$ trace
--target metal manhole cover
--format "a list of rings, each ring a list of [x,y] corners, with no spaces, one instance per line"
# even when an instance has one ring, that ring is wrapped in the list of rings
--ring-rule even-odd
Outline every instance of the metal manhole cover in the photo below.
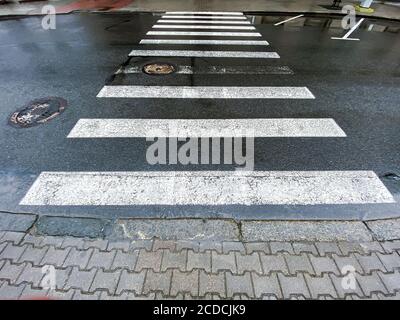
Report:
[[[166,63],[150,63],[152,64],[148,64],[143,67],[143,72],[150,75],[165,75],[173,73],[175,71],[175,67],[173,65]]]
[[[40,99],[34,100],[30,102],[25,106],[21,109],[17,111],[12,114],[9,121],[11,125],[22,128],[30,127],[45,123],[54,118],[63,112],[67,106],[67,100],[57,97],[47,97]]]

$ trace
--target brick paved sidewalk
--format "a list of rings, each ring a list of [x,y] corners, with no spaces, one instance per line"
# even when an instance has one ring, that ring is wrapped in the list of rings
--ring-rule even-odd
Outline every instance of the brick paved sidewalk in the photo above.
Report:
[[[47,296],[56,299],[161,299],[165,298],[190,299],[196,298],[207,299],[283,299],[295,298],[302,299],[400,299],[400,241],[340,242],[289,242],[193,241],[162,241],[158,240],[124,241],[92,240],[70,237],[36,236],[20,232],[0,232],[0,298],[19,299]],[[55,271],[55,289],[43,289],[50,283],[44,271],[43,266],[53,266]],[[355,288],[345,289],[342,284],[343,278],[345,284],[354,279]]]

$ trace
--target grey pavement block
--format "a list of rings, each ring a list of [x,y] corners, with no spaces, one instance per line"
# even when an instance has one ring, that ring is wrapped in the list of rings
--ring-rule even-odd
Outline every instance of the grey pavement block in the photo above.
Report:
[[[4,232],[2,238],[0,239],[0,243],[3,242],[11,242],[15,244],[15,245],[20,244],[25,235],[26,234],[22,232],[18,232],[8,231],[9,232]]]
[[[147,295],[137,295],[133,292],[129,292],[127,295],[127,300],[154,300],[156,299],[156,295],[155,293],[151,293]]]
[[[87,268],[89,269],[94,267],[97,268],[102,268],[106,270],[110,269],[114,260],[116,253],[116,251],[104,252],[97,250],[99,249],[94,249],[92,254],[89,260]]]
[[[370,273],[373,271],[380,271],[380,270],[384,271],[386,269],[385,268],[380,260],[376,254],[374,252],[373,254],[364,256],[365,255],[360,255],[356,253],[355,256],[362,267],[364,271],[364,273]]]
[[[37,217],[36,215],[28,214],[19,214],[0,212],[0,231],[27,232],[32,226],[35,222]]]
[[[107,251],[116,250],[120,249],[121,250],[124,252],[128,252],[130,248],[130,241],[128,240],[120,240],[116,241],[110,241],[108,242]]]
[[[143,285],[144,283],[146,270],[139,273],[129,272],[126,270],[122,270],[121,276],[116,290],[116,294],[118,295],[122,293],[123,292],[132,292],[132,291],[136,293],[136,295],[140,295],[142,292]]]
[[[340,241],[342,242],[338,242],[338,245],[342,253],[342,254],[347,256],[350,254],[355,253],[364,254],[368,254],[368,252],[365,252],[365,249],[360,242],[354,242]]]
[[[52,246],[57,248],[61,247],[62,244],[64,240],[64,237],[50,236],[45,236],[40,238],[42,238],[41,246]]]
[[[316,242],[315,245],[317,247],[319,254],[319,255],[324,256],[332,254],[342,255],[342,253],[337,243],[333,242],[327,242],[323,241],[325,242]]]
[[[33,287],[36,288],[40,288],[41,286],[41,282],[42,278],[46,275],[42,272],[42,267],[35,267],[30,264],[31,263],[27,263],[26,262],[25,267],[21,273],[20,274],[18,278],[15,282],[15,284],[28,283]]]
[[[104,251],[107,249],[108,245],[108,241],[103,239],[93,239],[91,240],[85,240],[83,245],[83,249],[95,248],[99,250]]]
[[[398,271],[397,271],[393,273],[379,273],[379,275],[382,281],[389,292],[391,294],[393,294],[400,293],[400,272]]]
[[[65,259],[63,265],[64,267],[75,266],[79,267],[81,269],[85,269],[87,266],[90,258],[93,253],[93,249],[85,250],[78,250],[72,247]]]
[[[53,247],[49,247],[47,251],[40,264],[43,265],[51,265],[55,266],[60,267],[63,265],[66,258],[71,249],[70,248],[66,249],[57,249]]]
[[[266,275],[270,274],[270,273],[275,271],[277,272],[281,272],[285,274],[288,274],[289,272],[284,258],[283,255],[268,255],[260,254],[260,257],[264,273]]]
[[[400,255],[400,240],[397,240],[393,241],[387,241],[381,242],[382,247],[384,248],[385,252],[390,253],[397,251]]]
[[[230,298],[234,296],[236,294],[244,294],[251,298],[252,297],[254,297],[254,292],[252,283],[251,274],[248,272],[242,275],[233,275],[229,272],[225,272],[226,279],[227,297]]]
[[[199,296],[204,296],[207,294],[218,294],[221,298],[225,298],[226,297],[225,286],[225,276],[223,272],[221,272],[217,274],[211,274],[207,273],[203,270],[200,270],[199,281]]]
[[[237,252],[236,253],[237,270],[238,274],[242,274],[246,272],[247,271],[252,271],[261,274],[263,273],[261,265],[260,258],[258,253],[254,253],[250,255],[242,255],[241,253]]]
[[[120,295],[111,295],[107,293],[109,292],[103,291],[102,291],[100,295],[99,301],[100,300],[128,300],[129,294],[130,293],[125,292]]]
[[[8,243],[9,242],[2,242],[4,243],[0,243],[0,254],[1,254],[3,250],[7,247]]]
[[[250,254],[254,252],[262,252],[266,254],[270,254],[271,252],[268,242],[247,242],[245,243],[244,243],[247,255],[248,254]]]
[[[60,290],[64,288],[66,285],[68,279],[72,271],[72,267],[68,267],[70,268],[61,268],[63,269],[57,268],[55,269],[56,283],[56,290]]]
[[[181,294],[188,293],[194,296],[199,296],[199,270],[194,270],[191,272],[181,272],[178,270],[173,270],[172,277],[170,295],[175,296],[180,293]]]
[[[200,246],[199,241],[189,240],[177,240],[176,243],[176,250],[179,251],[183,250],[184,249],[190,249],[195,252],[199,252],[199,248]]]
[[[76,267],[73,267],[73,268],[70,275],[64,288],[65,290],[72,289],[77,289],[85,292],[89,292],[89,289],[91,285],[96,274],[97,270],[95,269],[94,268],[88,271],[84,271],[80,270]]]
[[[47,297],[49,290],[50,289],[37,288],[33,288],[29,285],[25,285],[24,289],[21,294],[20,299],[23,300],[42,299]]]
[[[26,249],[26,246],[21,246],[13,245],[12,243],[8,243],[7,245],[0,254],[0,260],[3,259],[8,259],[13,261],[14,262],[18,262],[20,258]]]
[[[6,283],[3,283],[0,288],[0,300],[14,300],[19,299],[25,287],[25,284],[22,284],[18,286],[10,285]]]
[[[270,242],[270,247],[272,255],[273,254],[281,253],[285,253],[294,254],[294,251],[292,246],[290,242],[282,242],[272,241],[274,242]]]
[[[72,300],[72,298],[75,292],[72,288],[71,290],[65,291],[50,290],[47,294],[47,297],[52,300]]]
[[[367,275],[357,276],[357,280],[359,283],[362,290],[366,296],[370,296],[372,293],[376,293],[381,292],[379,293],[387,294],[388,293],[382,281],[376,272],[375,272],[370,275]]]
[[[190,251],[188,251],[187,267],[186,270],[190,271],[193,269],[203,269],[207,272],[211,272],[211,252],[197,253]]]
[[[100,289],[102,289],[106,290],[109,294],[113,295],[116,291],[119,280],[121,273],[121,271],[105,272],[100,269],[99,269],[95,276],[93,281],[89,290],[90,292],[94,292]]]
[[[339,276],[332,274],[329,275],[335,288],[339,298],[343,299],[344,298],[351,295],[363,296],[361,289],[357,280],[360,276],[356,273],[352,273],[354,274],[348,274],[344,276]]]
[[[151,269],[155,271],[155,272],[159,272],[161,268],[161,266],[163,251],[161,250],[153,252],[148,252],[145,250],[141,249],[139,253],[139,254],[135,269],[136,271],[140,271],[143,269]]]
[[[49,248],[50,247],[46,247],[36,248],[31,245],[26,245],[26,249],[19,259],[19,262],[31,262],[35,265],[39,265],[46,253]]]
[[[148,251],[151,251],[153,246],[153,240],[131,240],[130,243],[130,249],[128,250],[137,250],[144,249]]]
[[[121,219],[114,225],[111,237],[116,238],[127,238],[135,240],[158,238],[162,240],[214,240],[235,240],[239,239],[239,231],[237,225],[230,221],[221,220],[185,219],[126,219]]]
[[[280,273],[278,273],[278,277],[280,285],[282,290],[283,296],[285,299],[289,299],[293,296],[302,296],[306,298],[310,298],[310,294],[305,281],[303,274],[298,274],[295,276],[286,276]]]
[[[83,238],[75,237],[71,237],[67,236],[62,238],[64,239],[61,246],[59,247],[64,248],[74,248],[80,250],[84,250],[85,244],[85,239]]]
[[[26,234],[24,238],[22,240],[20,244],[22,245],[29,244],[33,245],[35,247],[43,247],[42,243],[44,238],[43,236],[37,236],[29,234]]]
[[[318,252],[316,248],[313,243],[301,242],[293,242],[292,245],[295,254],[308,253],[315,255],[318,255]]]
[[[228,253],[233,251],[243,253],[241,254],[246,254],[246,251],[243,243],[238,241],[224,241],[222,244],[223,249],[223,253],[227,254]]]
[[[332,255],[333,258],[340,271],[340,274],[344,274],[347,273],[342,270],[347,269],[347,267],[351,267],[355,269],[355,271],[359,273],[359,274],[363,274],[364,272],[361,266],[358,261],[353,254],[347,257],[342,256]]]
[[[217,273],[218,271],[227,270],[231,271],[234,274],[238,273],[237,272],[236,260],[234,251],[229,253],[230,254],[220,254],[217,252],[213,251],[211,252],[212,266],[212,271],[213,273]]]
[[[385,267],[386,270],[390,272],[394,272],[396,270],[400,270],[400,255],[396,252],[392,252],[394,253],[386,254],[377,253],[377,255],[382,262]]]
[[[172,268],[181,270],[182,272],[186,271],[187,253],[188,255],[187,250],[183,250],[178,252],[172,252],[169,250],[164,250],[161,268],[161,271],[165,271]]]
[[[123,250],[118,249],[117,251],[116,249],[116,253],[111,269],[113,270],[117,269],[122,268],[133,271],[135,267],[138,258],[139,252],[140,251],[126,252],[121,251]]]
[[[11,261],[6,261],[0,270],[0,280],[9,280],[10,284],[14,284],[19,276],[22,272],[25,266],[25,264],[13,264],[9,262]]]
[[[337,298],[338,296],[336,292],[335,288],[329,276],[330,275],[325,274],[321,277],[313,277],[308,274],[304,274],[309,289],[311,293],[311,297],[314,299],[320,298],[320,296],[329,296],[333,298]]]
[[[79,290],[74,290],[74,294],[73,295],[72,300],[99,300],[101,292],[87,293],[83,293]]]
[[[151,250],[156,251],[162,249],[167,249],[171,251],[174,251],[176,246],[176,241],[170,240],[166,240],[154,239],[153,245],[153,249]]]
[[[362,222],[352,221],[242,221],[242,230],[244,241],[338,241],[342,240],[347,241],[371,241],[372,237],[368,229]]]
[[[199,244],[198,250],[199,252],[203,252],[208,250],[215,251],[219,253],[222,253],[223,251],[222,246],[223,246],[222,242],[209,240],[210,241],[200,241]],[[196,253],[196,250],[192,250],[195,251]]]
[[[147,272],[143,288],[143,294],[146,295],[152,292],[160,292],[165,295],[169,295],[170,288],[171,284],[172,270],[169,270],[165,272],[161,273],[156,273],[152,271],[154,270],[147,270]]]
[[[327,256],[321,257],[316,257],[312,255],[309,255],[310,261],[314,269],[317,276],[320,276],[324,273],[333,273],[339,275],[340,275],[340,273],[338,267],[337,267],[335,262],[332,257]]]
[[[278,281],[277,274],[275,273],[270,274],[269,276],[263,275],[262,276],[255,273],[252,273],[254,287],[255,295],[256,298],[261,298],[265,296],[274,296],[279,299],[283,298],[282,297],[282,292]]]
[[[94,238],[102,238],[105,234],[105,229],[109,226],[110,222],[106,220],[91,218],[83,218],[61,217],[44,216],[40,216],[36,224],[35,224],[37,233],[40,235],[63,236],[85,237]]]
[[[400,239],[400,219],[389,219],[387,220],[367,221],[366,223],[375,235],[376,237],[379,241],[392,240]]]
[[[310,274],[314,274],[314,271],[310,261],[307,255],[308,254],[303,254],[299,255],[284,255],[289,271],[289,273],[293,275],[297,273],[298,272],[305,272]]]

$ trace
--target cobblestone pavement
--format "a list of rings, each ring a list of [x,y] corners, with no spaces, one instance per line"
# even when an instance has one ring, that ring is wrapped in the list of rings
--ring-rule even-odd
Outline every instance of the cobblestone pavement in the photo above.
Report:
[[[400,299],[400,241],[340,242],[306,242],[174,241],[161,240],[119,241],[98,240],[70,237],[36,236],[21,232],[0,232],[0,299],[32,299],[46,296],[53,299],[191,299],[195,298],[210,299],[290,299]],[[52,289],[44,289],[53,283],[48,278],[55,271],[55,281]],[[354,287],[345,286],[354,279]]]

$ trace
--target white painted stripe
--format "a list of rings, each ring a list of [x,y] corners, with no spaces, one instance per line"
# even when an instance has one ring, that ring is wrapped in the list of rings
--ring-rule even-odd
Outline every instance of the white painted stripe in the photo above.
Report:
[[[173,98],[213,99],[316,99],[307,87],[247,87],[243,86],[239,87],[226,87],[204,86],[197,86],[193,87],[189,86],[104,86],[96,97],[121,98]]]
[[[180,65],[176,67],[175,72],[177,74],[292,74],[294,73],[289,67],[285,66],[231,66],[233,67],[225,66],[198,66],[194,67],[187,65]],[[143,66],[125,66],[127,67],[121,67],[115,74],[130,74],[143,73]]]
[[[146,172],[42,172],[19,204],[24,205],[84,206],[89,205],[95,206],[162,205],[297,205],[395,203],[393,197],[373,171],[244,171],[240,172],[218,171],[148,171]]]
[[[228,20],[246,20],[248,19],[244,16],[203,16],[189,15],[185,16],[177,15],[163,15],[162,18],[165,19],[171,19],[169,18],[176,19],[209,19]]]
[[[218,11],[220,12],[212,11],[172,11],[168,12],[165,12],[165,14],[170,15],[183,15],[190,14],[209,15],[243,15],[243,13],[241,12],[234,12]]]
[[[300,17],[302,17],[305,15],[303,14],[293,17],[290,18],[283,21],[281,21],[277,23],[274,24],[274,26],[275,26],[286,23],[287,22],[291,21]]]
[[[169,19],[165,20],[158,20],[157,23],[171,23],[190,24],[188,23],[195,24],[249,24],[247,25],[251,24],[250,21],[236,21],[224,20],[220,21],[212,20],[182,20]]]
[[[238,51],[211,51],[189,50],[132,50],[128,56],[161,56],[184,57],[203,57],[226,58],[280,58],[276,52]]]
[[[155,137],[346,137],[346,135],[333,119],[296,119],[280,118],[278,119],[178,119],[80,119],[69,134],[67,138],[132,138]]]
[[[345,40],[358,41],[361,39],[357,38],[349,38],[349,37],[360,25],[364,20],[364,18],[363,18],[359,20],[357,24],[352,27],[342,38],[338,37],[331,37],[331,39],[338,40]]]
[[[256,45],[267,46],[270,44],[264,40],[212,40],[206,39],[208,40],[194,39],[144,39],[140,41],[140,44],[174,44],[197,45],[202,45],[200,44],[207,45]]]
[[[158,35],[179,36],[219,36],[240,37],[261,37],[261,34],[256,32],[206,32],[192,31],[194,32],[186,31],[150,31],[146,33],[148,34],[146,35]]]
[[[209,26],[205,26],[201,25],[202,26],[196,25],[168,25],[170,24],[164,25],[156,25],[158,24],[154,25],[153,26],[154,29],[219,29],[240,30],[255,30],[255,26],[236,26],[228,25],[224,26],[220,25],[216,26],[216,25]]]

